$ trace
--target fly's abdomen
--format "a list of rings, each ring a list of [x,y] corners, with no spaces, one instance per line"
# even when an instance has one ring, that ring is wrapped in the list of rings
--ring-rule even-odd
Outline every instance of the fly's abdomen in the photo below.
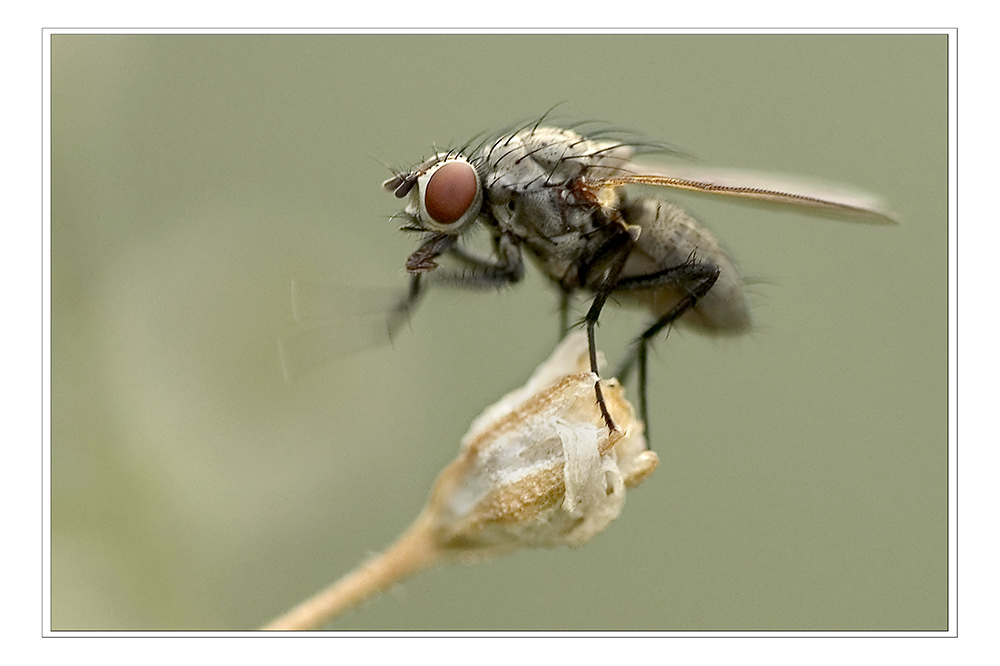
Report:
[[[641,230],[636,246],[625,265],[621,278],[633,278],[649,275],[693,261],[714,264],[720,269],[719,277],[709,292],[684,314],[681,320],[706,332],[720,334],[740,333],[748,329],[752,323],[744,291],[744,281],[734,265],[711,234],[681,208],[665,200],[645,197],[636,197],[623,202],[622,212],[627,223],[640,226]],[[639,290],[616,293],[616,299],[628,300],[649,310],[657,317],[667,314],[686,293],[689,284],[675,283]]]

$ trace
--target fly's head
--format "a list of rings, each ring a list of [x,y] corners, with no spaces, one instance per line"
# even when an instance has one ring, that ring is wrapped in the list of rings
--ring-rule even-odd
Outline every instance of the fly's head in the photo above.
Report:
[[[439,154],[419,166],[411,172],[397,175],[383,182],[383,188],[393,193],[398,198],[410,197],[405,214],[420,230],[438,234],[458,235],[467,229],[480,214],[483,198],[482,179],[474,166],[463,155]]]
[[[398,174],[383,183],[383,188],[393,193],[398,198],[410,198],[402,215],[409,222],[401,228],[407,231],[425,232],[427,237],[421,247],[408,258],[406,265],[407,271],[414,274],[433,270],[438,265],[432,260],[452,248],[460,235],[469,229],[479,216],[483,205],[483,191],[482,178],[473,165],[462,154],[448,153],[434,156],[410,172]]]

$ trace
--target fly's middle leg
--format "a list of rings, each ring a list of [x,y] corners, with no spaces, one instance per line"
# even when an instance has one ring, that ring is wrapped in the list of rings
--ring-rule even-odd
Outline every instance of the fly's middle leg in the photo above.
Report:
[[[611,238],[600,251],[601,265],[606,267],[604,274],[590,307],[583,321],[586,326],[588,340],[591,370],[599,378],[595,383],[596,400],[606,425],[611,433],[617,429],[609,412],[601,390],[595,336],[595,330],[602,310],[610,294],[615,291],[622,271],[630,253],[635,246],[634,238],[626,233]]]

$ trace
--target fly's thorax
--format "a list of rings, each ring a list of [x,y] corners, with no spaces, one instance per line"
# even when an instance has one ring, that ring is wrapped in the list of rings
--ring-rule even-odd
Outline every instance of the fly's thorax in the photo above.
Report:
[[[590,288],[578,278],[580,266],[586,264],[614,233],[620,233],[619,226],[612,221],[608,211],[598,203],[586,198],[581,198],[573,187],[543,186],[516,191],[495,187],[488,193],[487,200],[491,221],[497,226],[497,232],[516,238],[536,264],[550,279],[569,289]]]
[[[631,147],[611,142],[588,139],[571,130],[549,127],[533,127],[502,137],[482,149],[476,158],[482,165],[488,189],[494,186],[513,190],[523,190],[537,185],[564,186],[583,176],[594,178],[609,177],[627,166],[633,154]]]
[[[585,210],[566,205],[561,199],[560,188],[546,187],[517,192],[495,188],[488,200],[492,219],[497,227],[497,232],[516,238],[536,264],[549,278],[561,283],[568,279],[571,283],[575,274],[575,265],[586,244],[584,233],[591,225]]]

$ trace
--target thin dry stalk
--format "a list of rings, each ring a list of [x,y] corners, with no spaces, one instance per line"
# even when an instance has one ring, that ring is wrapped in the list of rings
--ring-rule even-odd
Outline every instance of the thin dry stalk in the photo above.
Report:
[[[602,390],[617,430],[610,432],[595,401],[594,384],[598,377],[590,371],[586,336],[581,333],[569,335],[521,388],[511,392],[477,418],[464,438],[457,458],[442,471],[418,520],[389,549],[263,628],[267,630],[307,630],[316,628],[410,576],[445,560],[475,561],[528,547],[579,546],[589,541],[619,515],[624,504],[626,490],[640,484],[657,466],[657,455],[646,449],[641,426],[617,381],[602,382]]]
[[[327,588],[321,591],[262,628],[269,631],[304,631],[318,628],[368,599],[377,595],[407,578],[440,562],[443,558],[443,553],[431,531],[428,520],[420,519],[383,553],[374,556],[368,561]]]

